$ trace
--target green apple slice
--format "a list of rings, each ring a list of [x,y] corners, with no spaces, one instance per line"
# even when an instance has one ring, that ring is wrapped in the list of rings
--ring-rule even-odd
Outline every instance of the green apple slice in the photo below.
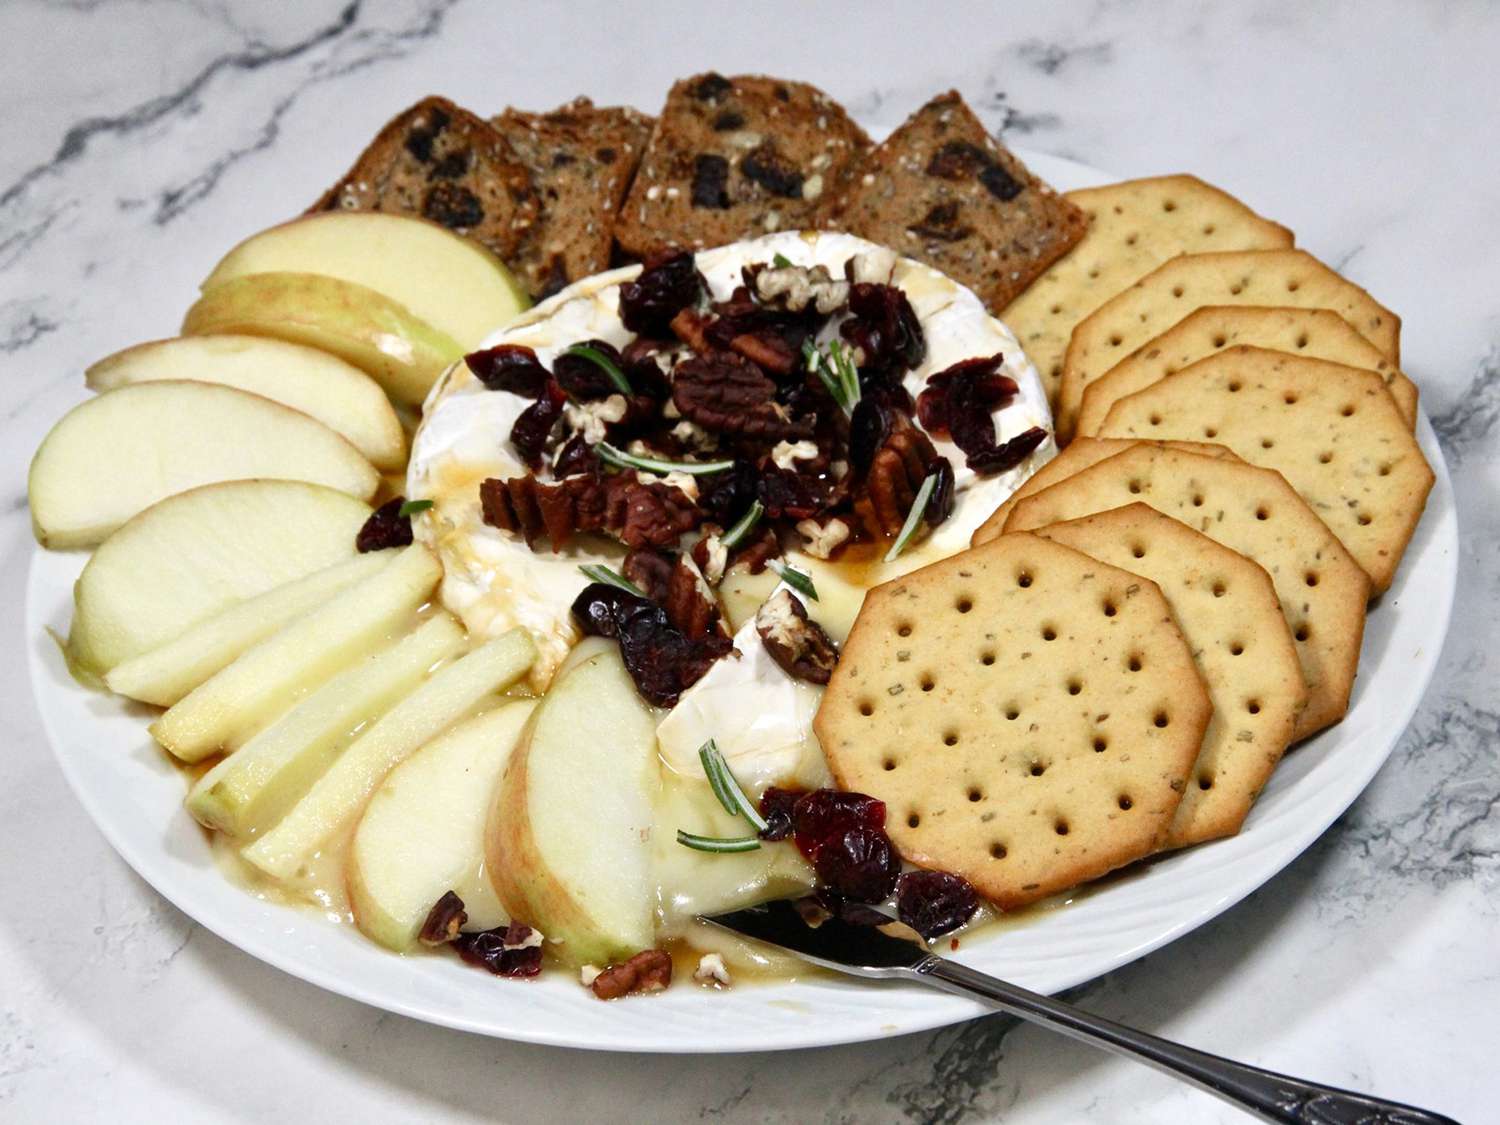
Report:
[[[209,485],[175,495],[143,511],[110,536],[94,553],[74,586],[74,612],[67,645],[70,664],[97,676],[126,660],[157,648],[236,603],[353,557],[356,535],[372,510],[363,502],[326,486],[279,480],[247,480]]]
[[[231,250],[202,285],[203,292],[245,275],[283,272],[323,274],[381,292],[456,341],[465,350],[473,350],[484,337],[528,307],[529,299],[500,260],[481,246],[426,220],[378,212],[334,212],[301,217],[252,236]]]
[[[654,946],[656,891],[650,841],[654,805],[660,782],[653,712],[640,698],[614,645],[607,647],[557,679],[539,704],[503,777],[486,826],[486,866],[509,913],[540,929],[562,957],[575,964],[603,964]]]
[[[169,707],[254,645],[317,607],[333,595],[389,563],[395,551],[370,552],[252,597],[194,625],[166,644],[116,665],[104,677],[105,685],[115,693],[156,706]]]
[[[187,336],[237,334],[271,337],[328,351],[371,375],[399,405],[419,406],[438,376],[464,353],[454,340],[387,296],[357,283],[309,273],[278,272],[251,274],[213,285],[188,311],[181,331]]]
[[[485,823],[495,788],[535,703],[517,700],[455,726],[394,768],[372,795],[353,836],[347,859],[347,884],[356,924],[368,937],[398,952],[411,948],[434,903],[450,889],[465,899],[471,925],[496,926],[502,919],[477,919],[471,886],[482,879]]]
[[[465,632],[452,616],[441,611],[404,637],[335,676],[203,775],[191,789],[186,804],[191,814],[206,826],[246,840],[276,823],[310,788],[352,736],[351,732],[378,718],[418,686],[439,661],[448,660],[464,648]]]
[[[441,565],[426,546],[414,545],[401,551],[391,563],[369,578],[350,587],[241,655],[163,714],[149,729],[159,743],[180,760],[194,763],[225,749],[231,750],[280,714],[296,694],[317,687],[372,647],[402,629],[431,592],[441,576]]]
[[[352,820],[387,773],[435,736],[524,675],[536,657],[536,645],[525,628],[515,628],[440,669],[382,717],[346,749],[284,818],[240,854],[276,880],[292,881],[324,843]]]
[[[62,548],[96,545],[136,514],[169,496],[218,481],[255,478],[297,480],[326,485],[362,499],[371,498],[379,484],[379,474],[347,440],[305,414],[255,394],[228,387],[193,382],[173,381],[121,387],[78,405],[54,426],[34,455],[28,479],[28,495],[36,537],[45,547]]]
[[[399,471],[406,463],[406,440],[400,421],[381,387],[361,370],[327,352],[280,340],[249,335],[185,336],[139,344],[102,359],[86,369],[87,387],[100,392],[135,383],[169,380],[208,382],[252,392],[307,414],[347,438],[378,470]]]

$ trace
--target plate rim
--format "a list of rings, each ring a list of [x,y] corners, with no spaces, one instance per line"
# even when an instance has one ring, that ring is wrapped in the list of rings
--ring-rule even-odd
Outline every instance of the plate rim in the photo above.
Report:
[[[28,566],[24,636],[32,697],[51,752],[73,794],[113,850],[154,890],[181,912],[229,944],[291,976],[354,1001],[428,1023],[514,1041],[578,1049],[683,1054],[784,1050],[853,1043],[950,1025],[992,1011],[983,1005],[935,993],[909,993],[920,1000],[915,1006],[881,1008],[875,1021],[834,1024],[802,1018],[787,1023],[775,1041],[729,1039],[685,1045],[666,1036],[629,1043],[612,1036],[580,1034],[546,1026],[503,1026],[425,1005],[298,955],[295,942],[277,943],[256,932],[242,932],[211,903],[198,903],[170,873],[158,868],[161,856],[140,852],[83,774],[83,761],[61,749],[68,741],[57,726],[63,718],[43,703],[48,659],[62,661],[47,633],[46,610],[38,604],[50,553],[35,545]],[[1106,974],[1197,929],[1270,882],[1358,800],[1402,738],[1435,675],[1448,636],[1457,587],[1459,520],[1447,463],[1427,417],[1419,408],[1417,433],[1436,478],[1424,517],[1433,520],[1442,571],[1423,577],[1440,581],[1441,606],[1424,601],[1423,611],[1437,627],[1428,631],[1438,641],[1424,659],[1380,753],[1366,756],[1348,801],[1333,800],[1316,819],[1316,829],[1273,841],[1263,876],[1238,883],[1143,941],[1113,952],[1081,977],[1067,975],[1045,983],[1044,991],[1055,992]],[[1070,179],[1104,182],[1109,174],[1076,161],[1017,147],[1015,152],[1031,166],[1067,170]],[[807,981],[777,986],[751,985],[740,994],[752,996],[769,988],[803,989]],[[225,887],[251,902],[255,898],[224,880]],[[300,919],[307,914],[288,907],[272,906]],[[867,990],[871,984],[837,984],[842,989]]]

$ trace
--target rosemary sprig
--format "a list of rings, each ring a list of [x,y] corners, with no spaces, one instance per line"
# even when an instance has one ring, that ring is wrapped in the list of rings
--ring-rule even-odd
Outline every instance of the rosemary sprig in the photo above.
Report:
[[[713,837],[690,833],[678,828],[676,836],[677,842],[682,845],[700,851],[714,853],[736,853],[757,850],[761,845],[760,839],[755,835],[740,837]]]
[[[768,564],[773,571],[788,585],[799,592],[815,601],[819,600],[817,592],[810,574],[792,567],[781,560],[771,560]]]
[[[650,457],[644,457],[626,452],[602,440],[592,447],[602,461],[619,468],[632,468],[658,474],[680,472],[691,475],[708,475],[725,471],[733,467],[734,462],[730,460],[703,462],[679,462]]]
[[[601,564],[581,564],[578,569],[593,582],[601,583],[615,587],[638,596],[645,597],[645,593],[636,585],[611,568]]]
[[[407,500],[402,503],[398,511],[399,517],[407,517],[434,507],[434,501],[430,499],[421,499],[419,500]]]
[[[759,832],[767,828],[767,823],[754,804],[743,791],[734,777],[722,752],[711,737],[699,750],[700,761],[713,791],[726,812],[743,817]]]
[[[732,550],[747,538],[759,523],[764,513],[764,505],[757,499],[749,507],[743,516],[721,536],[720,541],[726,550]]]
[[[902,553],[916,533],[921,523],[926,508],[936,484],[938,473],[932,472],[926,476],[918,490],[902,527],[891,547],[884,557],[884,562],[888,563],[893,561]]]
[[[589,345],[580,343],[573,345],[566,350],[565,354],[576,356],[587,360],[601,369],[620,392],[630,396],[633,392],[630,382],[624,373],[609,357],[599,350]]]
[[[827,352],[820,351],[810,339],[803,342],[803,355],[806,369],[817,376],[831,396],[845,413],[851,415],[861,396],[858,371],[848,350],[840,340],[835,339],[828,342]]]

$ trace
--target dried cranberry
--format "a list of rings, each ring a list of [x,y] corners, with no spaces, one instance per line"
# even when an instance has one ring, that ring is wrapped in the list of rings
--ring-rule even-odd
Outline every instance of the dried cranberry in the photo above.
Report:
[[[529,398],[541,397],[546,388],[550,376],[531,348],[519,345],[501,345],[472,353],[465,356],[465,364],[487,389],[514,393]]]
[[[659,400],[670,396],[671,383],[656,360],[656,353],[672,344],[638,337],[621,350],[621,366],[636,394]]]
[[[897,907],[900,920],[929,940],[950,932],[966,924],[977,910],[979,903],[975,889],[964,878],[945,872],[924,870],[908,872],[900,877],[897,899]]]
[[[762,839],[769,841],[781,841],[787,839],[793,832],[793,805],[806,794],[806,790],[771,787],[765,790],[759,801],[759,812],[768,824],[759,834]]]
[[[600,365],[583,355],[564,352],[553,360],[554,378],[569,396],[579,401],[589,401],[603,399],[620,392],[620,389]],[[582,343],[587,347],[599,353],[617,367],[621,366],[621,355],[614,346],[602,340],[591,339]]]
[[[521,922],[512,922],[507,926],[474,933],[460,934],[453,942],[454,947],[465,962],[485,968],[494,975],[516,978],[534,977],[540,973],[542,962],[542,947],[538,944],[531,945],[525,944],[533,935],[532,928]]]
[[[664,609],[648,600],[607,584],[593,583],[585,587],[572,604],[572,612],[584,633],[617,638],[625,666],[642,697],[659,706],[674,706],[683,691],[697,682],[714,662],[734,648],[731,639],[717,634],[696,639],[688,638],[672,624]]]
[[[524,463],[534,470],[540,467],[546,445],[557,422],[562,415],[567,396],[555,381],[550,381],[541,396],[518,416],[512,426],[510,440]]]
[[[783,469],[767,459],[759,468],[757,495],[764,507],[766,516],[771,519],[786,519],[799,520],[813,517],[826,507],[831,499],[829,484],[823,479],[800,474],[792,470]]]
[[[819,881],[846,898],[855,902],[873,903],[883,901],[895,888],[900,872],[900,862],[884,832],[877,828],[857,825],[825,841],[818,848],[813,861]]]
[[[592,447],[580,434],[575,434],[560,447],[553,464],[553,476],[559,479],[581,473],[593,471],[599,464],[597,456]]]
[[[401,515],[400,510],[404,502],[404,497],[398,496],[378,508],[370,515],[357,533],[356,546],[358,552],[363,553],[394,547],[402,547],[412,544],[413,538],[410,517]]]
[[[626,328],[640,335],[661,338],[671,338],[670,322],[677,313],[697,303],[703,291],[703,281],[695,267],[693,253],[682,250],[649,265],[633,280],[625,283],[620,287],[619,304],[621,318]]]
[[[947,434],[955,425],[955,415],[970,411],[989,414],[1019,392],[1017,384],[998,370],[1005,358],[998,354],[988,357],[977,357],[961,361],[928,377],[924,388],[917,398],[918,421],[927,432],[940,436]],[[956,422],[961,426],[965,420],[960,418]]]
[[[899,287],[870,283],[855,283],[851,288],[848,306],[852,316],[841,325],[840,332],[844,339],[864,352],[864,366],[899,370],[919,367],[926,354],[926,346],[922,328],[905,294]]]
[[[700,486],[699,504],[715,522],[726,528],[732,526],[757,497],[759,475],[753,463],[742,459],[736,460],[730,470],[703,477]]]
[[[796,846],[811,860],[823,844],[848,830],[862,827],[883,832],[886,811],[884,802],[864,794],[823,788],[805,794],[794,803],[792,814]]]
[[[935,527],[951,516],[955,506],[955,477],[952,465],[947,458],[939,456],[932,471],[936,474],[936,480],[924,513],[925,522],[931,527]]]
[[[979,454],[971,455],[967,458],[967,463],[976,473],[983,474],[997,473],[1015,468],[1048,438],[1047,430],[1039,427],[1031,427],[1008,441]]]

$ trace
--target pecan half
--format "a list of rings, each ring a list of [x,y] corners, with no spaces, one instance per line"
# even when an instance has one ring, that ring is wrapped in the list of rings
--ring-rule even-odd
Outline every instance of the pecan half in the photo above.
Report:
[[[709,356],[695,356],[679,363],[675,369],[672,401],[684,417],[707,430],[772,441],[810,437],[814,429],[809,421],[791,419],[774,399],[776,386],[755,364],[736,354],[717,353]]]
[[[442,945],[457,939],[467,919],[464,901],[453,891],[449,890],[442,895],[430,911],[418,935],[419,942],[431,946]]]
[[[662,603],[667,595],[668,586],[674,570],[673,560],[659,550],[649,547],[644,547],[628,552],[621,566],[621,574],[645,593],[653,602]]]
[[[838,661],[838,651],[833,641],[817,623],[810,620],[803,603],[788,590],[783,589],[778,591],[760,607],[755,617],[756,628],[767,651],[780,667],[794,678],[816,684],[827,684]]]
[[[691,499],[677,488],[659,481],[644,481],[632,472],[606,478],[586,473],[546,484],[529,475],[502,480],[490,477],[479,485],[484,523],[522,535],[532,547],[544,532],[550,539],[554,552],[562,548],[576,531],[607,531],[630,548],[671,546],[682,533],[695,529],[703,517]]]
[[[631,993],[662,991],[670,985],[672,977],[672,958],[663,950],[648,950],[636,954],[623,963],[609,966],[596,976],[590,986],[595,995],[602,1000],[613,1000]]]
[[[920,486],[939,458],[931,442],[920,429],[907,425],[890,434],[872,461],[867,481],[868,512],[875,531],[886,537],[894,537],[900,532]]]

